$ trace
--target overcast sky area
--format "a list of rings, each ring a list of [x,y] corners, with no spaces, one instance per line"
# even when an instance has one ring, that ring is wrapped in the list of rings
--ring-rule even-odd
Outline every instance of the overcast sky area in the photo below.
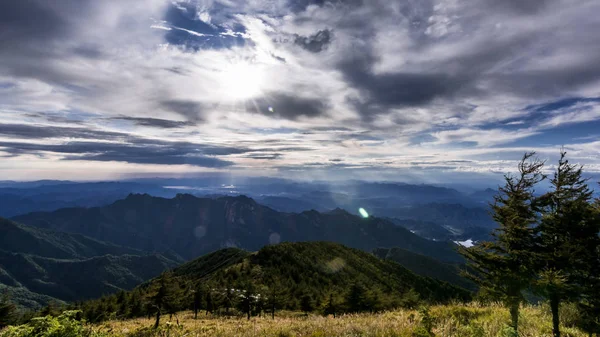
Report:
[[[485,177],[512,170],[525,151],[536,150],[541,158],[555,161],[562,145],[573,162],[583,163],[590,174],[600,172],[600,1],[558,0],[178,0],[8,0],[0,2],[0,180],[70,179],[75,180],[115,179],[139,176],[175,176],[209,172],[315,179],[351,178],[435,182],[462,177]]]

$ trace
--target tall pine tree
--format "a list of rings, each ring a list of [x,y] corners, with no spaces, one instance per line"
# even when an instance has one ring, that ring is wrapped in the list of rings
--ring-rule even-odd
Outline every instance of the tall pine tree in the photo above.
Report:
[[[12,324],[16,320],[17,312],[17,308],[15,304],[11,302],[9,297],[8,292],[6,292],[0,296],[0,329],[8,325]]]
[[[538,215],[537,200],[534,194],[536,185],[546,177],[541,173],[544,163],[535,157],[535,153],[531,152],[524,155],[518,166],[518,175],[505,175],[505,185],[499,188],[499,192],[492,205],[493,217],[499,226],[492,234],[495,240],[488,242],[481,242],[469,248],[462,247],[459,251],[468,261],[468,266],[471,271],[464,274],[497,299],[503,301],[510,311],[512,327],[518,332],[519,308],[520,304],[525,300],[523,291],[529,287],[535,275],[534,260],[532,255],[535,245],[535,228],[538,221]]]
[[[587,184],[587,180],[582,177],[582,166],[570,164],[566,157],[566,151],[561,151],[560,158],[551,182],[551,190],[542,197],[543,215],[539,228],[539,239],[538,260],[539,278],[536,283],[538,290],[549,300],[552,316],[554,337],[560,337],[559,318],[559,309],[561,301],[570,300],[578,300],[585,289],[588,268],[598,242],[598,229],[597,224],[594,220],[594,210],[591,203],[593,194]]]
[[[164,312],[169,313],[175,312],[177,304],[180,298],[179,287],[171,272],[166,272],[161,275],[152,292],[149,299],[152,307],[155,311],[156,317],[154,328],[159,328],[161,314]]]

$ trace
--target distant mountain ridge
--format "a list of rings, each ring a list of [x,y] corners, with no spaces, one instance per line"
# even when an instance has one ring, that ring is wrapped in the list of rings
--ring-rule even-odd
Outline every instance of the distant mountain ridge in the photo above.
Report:
[[[384,219],[373,217],[365,219],[340,209],[328,212],[307,211],[300,213],[282,213],[256,203],[253,199],[243,196],[212,199],[183,194],[170,199],[132,193],[126,198],[104,207],[63,209],[52,212],[38,212],[15,217],[14,220],[32,226],[82,234],[99,240],[146,251],[162,251],[170,249],[188,260],[225,247],[237,247],[254,251],[266,245],[283,241],[331,241],[367,251],[380,247],[398,247],[446,261],[463,261],[454,250],[454,244],[426,240]]]

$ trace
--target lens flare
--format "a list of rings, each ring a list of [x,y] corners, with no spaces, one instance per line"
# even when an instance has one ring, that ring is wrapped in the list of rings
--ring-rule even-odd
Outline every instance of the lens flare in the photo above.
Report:
[[[368,212],[363,208],[359,208],[359,210],[358,210],[360,214],[363,218],[368,218],[369,216]]]

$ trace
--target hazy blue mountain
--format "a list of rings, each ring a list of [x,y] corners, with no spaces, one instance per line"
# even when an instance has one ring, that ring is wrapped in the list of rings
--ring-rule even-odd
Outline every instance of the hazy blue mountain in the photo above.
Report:
[[[177,192],[155,185],[126,182],[109,182],[79,183],[59,181],[38,181],[40,182],[4,184],[0,186],[0,216],[9,217],[36,211],[51,211],[61,208],[78,206],[83,207],[99,206],[111,203],[126,196],[131,193],[148,193],[161,196],[174,196]]]
[[[249,250],[257,250],[268,244],[283,241],[332,241],[368,251],[378,247],[398,247],[444,260],[453,261],[463,260],[454,250],[454,244],[445,242],[434,242],[420,237],[386,220],[376,217],[362,218],[340,209],[327,212],[307,211],[300,213],[283,213],[259,204],[247,197],[200,198],[183,194],[171,199],[133,194],[124,199],[103,207],[62,209],[52,212],[40,212],[14,217],[16,221],[33,226],[83,234],[100,240],[147,251],[162,251],[171,250],[187,259],[191,259],[224,247],[238,247]]]

